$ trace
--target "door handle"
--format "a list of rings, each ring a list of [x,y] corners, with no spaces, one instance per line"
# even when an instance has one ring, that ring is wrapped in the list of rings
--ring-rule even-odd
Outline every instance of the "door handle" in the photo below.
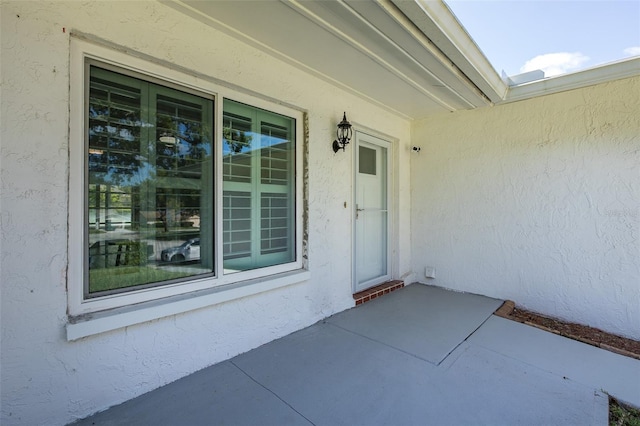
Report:
[[[358,219],[359,215],[358,213],[366,210],[375,211],[383,213],[387,213],[389,211],[386,209],[369,209],[359,208],[359,207],[356,203],[356,219]]]

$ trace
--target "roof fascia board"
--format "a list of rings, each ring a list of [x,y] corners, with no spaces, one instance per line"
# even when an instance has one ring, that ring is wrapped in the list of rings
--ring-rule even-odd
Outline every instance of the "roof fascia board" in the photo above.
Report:
[[[473,108],[481,106],[493,104],[493,101],[462,72],[459,67],[434,44],[397,6],[390,0],[376,0],[376,2],[385,12],[389,16],[402,28],[424,49],[450,73],[450,75],[457,79],[469,92],[473,94],[477,101],[471,103]],[[449,84],[445,84],[445,87],[449,88],[455,92],[458,96],[463,97],[461,90],[454,90]],[[471,99],[467,96],[467,103]]]
[[[499,102],[505,99],[509,88],[495,70],[491,64],[448,7],[442,0],[435,1],[417,0],[410,1],[402,0],[387,0],[392,2],[416,27],[450,59],[452,63],[460,69],[474,85],[478,87],[492,102]]]
[[[433,79],[437,81],[440,85],[448,90],[452,96],[457,97],[461,102],[465,103],[469,107],[474,108],[479,105],[483,105],[487,102],[484,94],[476,90],[471,90],[469,94],[460,92],[459,88],[455,88],[445,81],[438,75],[431,70],[423,63],[406,50],[405,46],[401,45],[378,28],[366,17],[361,15],[343,0],[336,2],[336,3],[349,10],[353,17],[359,20],[373,32],[383,39],[391,46],[410,63],[421,70],[425,74],[429,75]],[[468,90],[467,84],[464,88]],[[392,21],[397,24],[397,20]],[[402,25],[401,28],[405,29]]]
[[[640,58],[636,57],[619,61],[609,64],[595,67],[581,71],[511,87],[503,103],[515,102],[532,98],[590,86],[616,80],[640,75]]]

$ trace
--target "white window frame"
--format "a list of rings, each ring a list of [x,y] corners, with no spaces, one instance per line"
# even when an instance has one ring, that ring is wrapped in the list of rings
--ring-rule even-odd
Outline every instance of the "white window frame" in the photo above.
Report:
[[[100,45],[72,37],[70,50],[69,192],[68,272],[67,279],[69,323],[67,327],[68,338],[72,339],[217,303],[308,280],[310,274],[304,268],[302,253],[303,218],[303,160],[304,128],[303,111],[227,87],[206,78],[173,69],[154,62]],[[214,96],[214,120],[215,126],[214,149],[214,206],[215,263],[217,276],[201,278],[196,277],[179,282],[87,299],[84,298],[86,235],[85,150],[85,94],[88,89],[85,63],[88,58],[176,86]],[[223,270],[222,207],[223,183],[222,150],[222,111],[225,98],[294,118],[296,122],[295,177],[295,258],[293,262],[225,275]]]

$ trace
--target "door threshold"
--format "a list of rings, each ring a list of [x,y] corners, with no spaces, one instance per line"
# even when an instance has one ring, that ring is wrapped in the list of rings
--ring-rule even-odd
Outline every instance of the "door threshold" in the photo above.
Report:
[[[404,287],[404,282],[400,280],[392,280],[354,294],[353,295],[355,302],[356,306],[374,299],[383,295]]]

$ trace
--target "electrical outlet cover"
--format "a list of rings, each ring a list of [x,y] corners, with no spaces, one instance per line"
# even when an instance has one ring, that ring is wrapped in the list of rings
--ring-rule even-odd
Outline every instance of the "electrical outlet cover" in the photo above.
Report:
[[[435,278],[435,267],[429,267],[429,266],[425,268],[425,277],[428,278]]]

